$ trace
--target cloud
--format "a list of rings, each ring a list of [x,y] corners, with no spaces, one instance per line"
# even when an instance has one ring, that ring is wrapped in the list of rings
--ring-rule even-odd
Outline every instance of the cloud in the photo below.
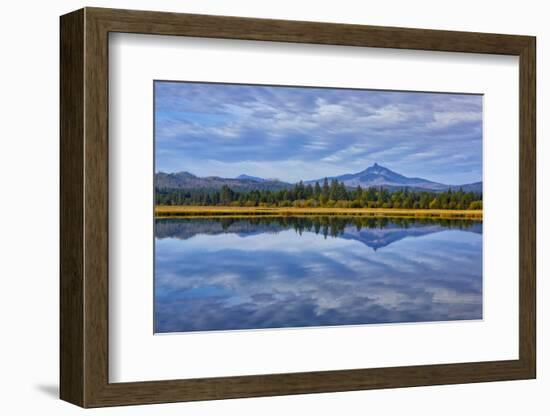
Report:
[[[482,115],[480,111],[468,111],[464,112],[435,112],[433,115],[434,121],[428,123],[427,126],[436,129],[445,128],[453,125],[467,123],[481,123],[482,119]]]
[[[274,176],[290,181],[336,175],[361,170],[376,161],[406,175],[421,176],[451,184],[481,180],[482,96],[468,95],[312,88],[305,88],[169,82],[155,82],[155,105],[156,119],[155,132],[157,169],[167,171],[186,170],[201,176],[215,175],[230,176],[246,173],[258,176]],[[449,155],[463,154],[463,163],[459,166],[443,163]],[[431,157],[415,158],[414,154],[429,154]],[[285,169],[292,160],[295,169]],[[255,171],[244,170],[255,164]],[[273,175],[272,170],[277,170],[279,174]]]

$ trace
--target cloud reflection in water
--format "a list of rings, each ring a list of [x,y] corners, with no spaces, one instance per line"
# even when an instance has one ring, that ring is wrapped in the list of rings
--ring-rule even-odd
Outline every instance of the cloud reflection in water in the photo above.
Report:
[[[221,220],[203,219],[156,220],[155,306],[155,333],[174,332],[271,328],[482,319],[482,228],[480,223],[452,221],[358,220],[344,218],[312,219],[297,218],[275,219],[257,219]]]

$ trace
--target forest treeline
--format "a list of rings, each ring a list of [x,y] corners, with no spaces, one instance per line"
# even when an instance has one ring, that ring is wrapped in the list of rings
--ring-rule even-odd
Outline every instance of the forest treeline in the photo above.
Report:
[[[391,192],[385,188],[370,187],[363,189],[360,185],[353,189],[348,188],[342,183],[334,179],[329,182],[326,178],[321,186],[318,182],[313,185],[300,182],[290,188],[276,191],[266,190],[236,191],[225,185],[219,190],[197,189],[174,189],[166,188],[156,189],[155,196],[155,204],[160,205],[228,206],[235,206],[296,207],[364,208],[397,208],[420,209],[466,209],[475,210],[482,209],[482,194],[449,189],[443,192],[414,191],[407,189],[396,190]]]

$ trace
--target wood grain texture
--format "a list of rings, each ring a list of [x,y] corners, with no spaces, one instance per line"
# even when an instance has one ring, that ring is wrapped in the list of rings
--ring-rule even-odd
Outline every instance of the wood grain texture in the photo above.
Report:
[[[536,373],[535,296],[535,105],[535,41],[534,37],[351,25],[121,10],[88,8],[61,17],[61,28],[61,398],[84,407],[90,407],[312,393],[534,378]],[[520,266],[519,274],[520,296],[519,360],[351,370],[127,383],[109,383],[108,376],[108,99],[108,32],[117,32],[287,42],[514,55],[520,56]]]
[[[104,29],[113,32],[136,33],[198,37],[252,40],[374,47],[462,52],[518,55],[528,43],[530,38],[525,36],[434,30],[342,24],[219,16],[142,11],[135,11],[94,8],[86,8],[87,13],[100,22]]]
[[[100,23],[86,12],[85,31],[85,42],[86,48],[84,54],[86,65],[84,69],[85,89],[85,106],[84,151],[85,164],[84,179],[85,188],[84,205],[85,214],[84,225],[85,233],[84,280],[85,296],[85,361],[86,367],[85,380],[85,407],[96,401],[108,379],[108,219],[108,53],[108,33],[100,28]]]
[[[60,166],[60,397],[65,400],[82,406],[84,404],[83,379],[85,372],[83,357],[84,343],[84,319],[83,308],[84,300],[83,275],[84,236],[83,219],[84,213],[83,208],[84,186],[83,181],[84,159],[83,155],[84,121],[83,107],[84,103],[84,80],[83,76],[84,62],[84,11],[78,11],[61,19],[60,26]]]
[[[519,293],[520,317],[519,321],[520,347],[520,359],[529,370],[532,377],[536,378],[536,41],[533,37],[520,54],[520,102],[519,106],[520,122],[520,149],[520,181],[519,192],[520,196],[519,217],[520,243],[519,274],[520,288]]]

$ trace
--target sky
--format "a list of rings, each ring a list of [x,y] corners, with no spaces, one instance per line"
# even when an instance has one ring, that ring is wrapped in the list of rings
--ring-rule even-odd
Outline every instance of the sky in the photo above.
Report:
[[[242,174],[293,182],[359,172],[376,163],[407,176],[418,177],[452,185],[482,181],[482,95],[477,95],[344,89],[155,81],[155,172],[173,172],[186,171],[199,176],[235,177]]]

